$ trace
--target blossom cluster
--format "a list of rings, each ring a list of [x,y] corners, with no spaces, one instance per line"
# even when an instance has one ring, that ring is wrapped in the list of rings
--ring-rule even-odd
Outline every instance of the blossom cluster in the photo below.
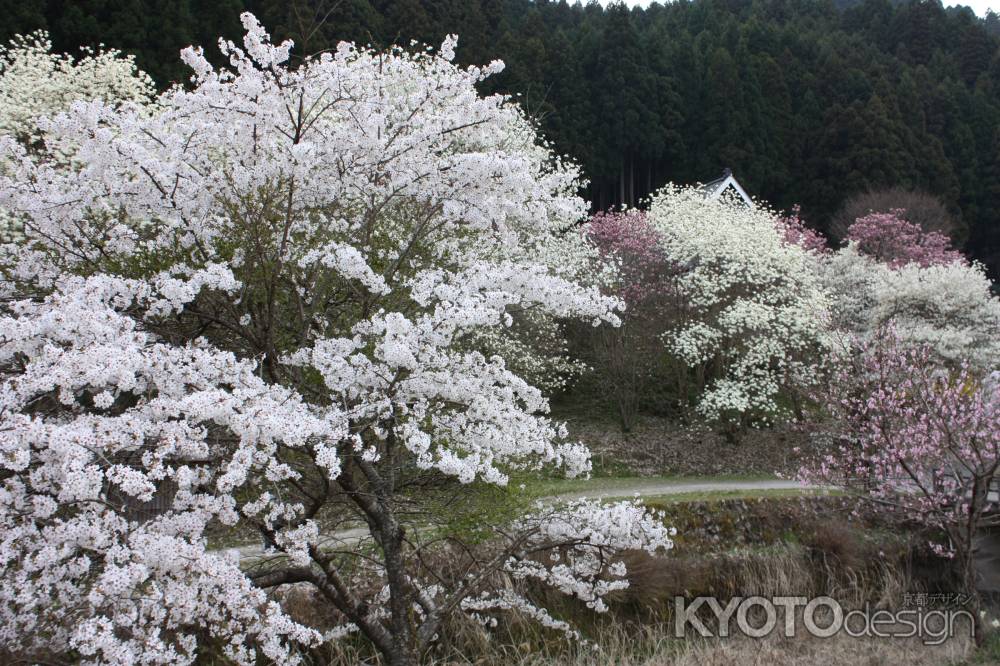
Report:
[[[860,343],[852,361],[839,366],[819,399],[832,417],[833,430],[827,433],[827,445],[818,458],[799,473],[805,482],[844,485],[862,490],[880,502],[899,508],[908,517],[948,532],[954,548],[969,557],[977,523],[991,496],[994,478],[1000,468],[1000,385],[965,365],[949,371],[935,361],[933,349],[903,341],[890,326],[868,341]]]
[[[654,554],[672,549],[675,530],[664,526],[662,512],[650,513],[639,499],[606,504],[587,500],[576,501],[536,520],[538,525],[528,542],[528,548],[554,543],[569,544],[550,554],[547,562],[525,559],[510,559],[506,569],[517,578],[531,578],[545,582],[556,589],[584,601],[587,606],[599,612],[608,610],[603,598],[612,591],[628,588],[626,565],[619,559],[608,567],[603,560],[611,554],[631,550]]]
[[[676,529],[663,526],[663,512],[649,512],[639,500],[606,503],[583,499],[555,508],[539,507],[539,511],[520,520],[518,526],[528,534],[520,553],[507,559],[504,569],[516,581],[536,581],[583,602],[595,612],[606,612],[608,608],[605,599],[609,594],[629,587],[628,568],[618,554],[629,551],[645,551],[651,555],[662,554],[672,548]],[[507,588],[482,593],[463,601],[463,607],[484,624],[492,624],[491,614],[501,610],[515,610],[537,620],[546,627],[579,639],[579,633],[567,622],[557,619],[513,590]]]
[[[72,150],[68,145],[59,150],[52,150],[43,143],[47,119],[68,111],[74,102],[98,99],[110,104],[121,105],[129,104],[148,109],[154,104],[156,92],[152,79],[136,67],[133,57],[112,49],[95,52],[87,48],[83,48],[83,57],[75,59],[67,55],[54,53],[47,33],[40,31],[24,36],[16,36],[7,47],[0,46],[0,136],[19,142],[33,155],[46,158],[65,168],[72,165]],[[20,236],[22,219],[0,206],[0,234],[8,238]],[[0,168],[5,168],[5,160],[0,155]]]
[[[632,308],[645,304],[650,299],[670,292],[670,279],[672,272],[672,266],[661,245],[659,235],[642,210],[633,209],[620,212],[607,212],[597,213],[589,219],[585,229],[586,236],[599,248],[603,261],[615,267],[613,290]]]
[[[935,231],[925,232],[917,225],[905,220],[906,210],[896,209],[885,213],[873,213],[857,219],[847,230],[845,242],[856,247],[859,252],[893,268],[914,264],[924,267],[965,262],[962,254],[950,247],[951,241],[946,235]]]
[[[966,361],[982,373],[995,369],[1000,358],[1000,342],[995,334],[1000,327],[1000,300],[992,293],[992,283],[980,264],[955,261],[924,266],[916,262],[893,268],[862,253],[852,244],[833,254],[823,266],[823,280],[831,302],[832,325],[862,340],[871,340],[880,329],[891,322],[898,337],[904,342],[919,346],[929,346],[937,363],[946,363],[954,366]]]
[[[28,146],[42,142],[44,132],[39,122],[39,118],[50,118],[67,111],[74,102],[98,99],[111,104],[149,106],[157,94],[152,79],[137,67],[132,56],[113,49],[94,52],[85,48],[80,58],[52,52],[52,44],[46,32],[40,31],[24,36],[16,36],[7,47],[0,47],[0,134],[11,136]]]
[[[122,312],[146,297],[140,283],[103,276],[69,279],[42,302],[17,301],[0,321],[0,362],[5,370],[0,397],[0,466],[6,472],[0,491],[0,573],[0,643],[28,650],[74,647],[88,663],[189,662],[196,654],[195,634],[206,625],[227,642],[227,655],[238,663],[253,664],[259,653],[275,660],[295,661],[285,639],[315,643],[315,632],[289,621],[245,576],[238,563],[208,549],[204,531],[212,521],[232,526],[240,519],[232,492],[258,505],[276,530],[279,516],[295,515],[302,507],[268,495],[254,478],[278,480],[296,475],[274,455],[280,446],[307,449],[344,438],[348,427],[340,415],[318,412],[290,390],[261,381],[253,364],[201,343],[181,347],[160,342]],[[151,501],[166,484],[174,488],[170,511],[151,521],[137,521],[131,509]],[[66,622],[67,611],[78,619]]]
[[[675,286],[687,305],[687,319],[666,334],[667,349],[691,367],[701,367],[717,373],[700,398],[698,410],[708,418],[723,419],[734,417],[767,421],[782,413],[776,397],[789,384],[807,380],[816,357],[826,343],[827,301],[818,278],[819,255],[787,240],[771,211],[747,207],[733,201],[707,201],[696,189],[668,186],[653,199],[649,216],[667,256],[681,268]]]
[[[776,218],[776,224],[786,243],[797,245],[810,252],[823,254],[829,251],[826,239],[821,233],[807,226],[801,216],[800,206],[794,206],[790,213]]]

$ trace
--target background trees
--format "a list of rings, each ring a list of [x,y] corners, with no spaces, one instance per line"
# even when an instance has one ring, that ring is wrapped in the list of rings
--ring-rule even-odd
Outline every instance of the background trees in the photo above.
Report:
[[[733,168],[750,191],[783,210],[800,203],[805,218],[824,231],[845,199],[871,190],[895,186],[925,192],[942,201],[958,229],[969,229],[955,238],[995,276],[1000,268],[1000,239],[994,206],[1000,163],[996,118],[1000,112],[1000,57],[995,25],[959,8],[944,9],[939,2],[842,1],[701,0],[631,9],[545,0],[474,0],[468,3],[421,0],[226,0],[206,8],[189,0],[165,3],[142,0],[24,2],[2,0],[0,40],[37,28],[49,29],[57,51],[104,43],[136,55],[137,63],[164,87],[189,75],[176,61],[177,50],[192,43],[203,44],[211,61],[220,62],[213,36],[238,34],[240,9],[256,11],[280,38],[293,37],[297,42],[293,57],[334,47],[339,38],[383,45],[419,40],[437,44],[449,33],[459,34],[458,62],[483,63],[498,57],[508,64],[504,73],[481,84],[483,91],[516,93],[560,152],[578,160],[589,182],[587,197],[599,211],[620,203],[634,204],[667,182],[688,183],[712,179],[726,166]]]
[[[968,230],[956,221],[955,214],[947,210],[940,199],[924,192],[906,190],[901,187],[873,190],[850,196],[832,218],[829,232],[832,239],[840,242],[847,236],[848,230],[857,220],[873,213],[889,213],[895,210],[903,210],[907,221],[916,225],[925,232],[937,232],[943,234],[960,246],[962,241],[967,237]]]
[[[854,332],[864,341],[894,321],[905,344],[924,344],[927,389],[914,388],[903,364],[884,387],[887,414],[921,417],[898,428],[925,453],[942,447],[929,422],[965,409],[967,428],[936,462],[996,444],[992,401],[982,377],[996,365],[1000,308],[983,269],[948,250],[945,239],[886,212],[866,215],[848,229],[848,247],[832,253],[794,217],[704,200],[698,191],[667,186],[654,197],[649,214],[598,215],[582,234],[574,229],[586,212],[578,170],[538,138],[537,125],[550,125],[583,162],[599,207],[636,202],[668,176],[707,170],[725,159],[777,200],[798,194],[822,221],[844,192],[889,182],[930,191],[951,206],[987,216],[981,138],[993,132],[991,68],[981,63],[992,42],[968,16],[921,2],[899,8],[697,2],[640,12],[550,3],[260,3],[303,47],[274,43],[250,14],[242,47],[224,41],[219,52],[184,50],[195,76],[145,109],[148,82],[113,52],[99,78],[121,76],[125,87],[74,90],[75,76],[60,77],[65,94],[42,111],[69,111],[4,141],[0,205],[24,222],[24,239],[3,249],[4,308],[0,321],[0,502],[3,641],[30,634],[32,649],[72,650],[92,661],[125,661],[151,650],[156,661],[192,661],[207,622],[235,661],[290,660],[290,643],[315,645],[319,628],[291,622],[261,590],[304,583],[337,612],[330,636],[358,631],[392,664],[410,664],[430,649],[447,616],[460,610],[485,623],[501,611],[520,610],[553,629],[572,630],[506,584],[511,579],[551,584],[596,610],[626,581],[617,550],[668,548],[669,530],[639,506],[574,504],[477,526],[476,539],[464,539],[423,494],[428,479],[451,489],[504,486],[519,470],[586,472],[588,455],[549,417],[546,394],[575,369],[561,342],[564,320],[613,323],[624,299],[626,325],[607,337],[604,371],[615,377],[622,425],[628,427],[654,361],[669,357],[693,379],[673,396],[705,417],[738,425],[765,424],[790,413],[787,402],[814,373],[833,333]],[[145,26],[135,2],[52,4],[16,19],[49,22],[83,42],[106,24],[156,52],[178,34],[195,34],[185,1],[172,4]],[[490,35],[498,50],[515,53],[510,67],[455,68],[455,42],[446,38],[439,56],[414,46],[379,52],[342,44],[311,58],[343,33],[382,44],[410,35],[431,41],[439,28]],[[277,564],[251,573],[208,545],[207,532],[241,525],[255,531]],[[364,525],[362,543],[329,549],[328,517]],[[132,508],[169,488],[165,513],[148,522],[134,520]],[[12,100],[49,79],[43,56]],[[943,502],[961,505],[962,486],[945,484]],[[948,50],[956,34],[971,40],[967,54]],[[950,85],[936,96],[923,93],[942,75]],[[518,105],[488,91],[522,91]],[[836,417],[847,424],[867,403]],[[481,40],[462,55],[489,52]],[[926,405],[906,403],[923,389]],[[15,61],[3,73],[17,82]]]

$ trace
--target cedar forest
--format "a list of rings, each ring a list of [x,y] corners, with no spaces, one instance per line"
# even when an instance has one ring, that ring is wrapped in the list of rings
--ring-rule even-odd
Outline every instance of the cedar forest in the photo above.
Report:
[[[956,240],[968,255],[983,262],[994,279],[1000,272],[1000,226],[995,215],[1000,186],[1000,18],[992,14],[980,20],[967,8],[945,8],[937,1],[841,0],[687,0],[641,9],[539,0],[239,0],[155,2],[148,0],[39,1],[0,0],[0,41],[41,28],[49,30],[55,50],[75,52],[79,46],[104,44],[131,53],[161,88],[190,76],[176,55],[186,44],[202,44],[210,60],[220,62],[216,36],[240,37],[239,12],[252,11],[278,40],[293,38],[297,56],[333,48],[340,39],[382,46],[414,40],[437,47],[448,33],[458,34],[457,63],[480,64],[502,59],[507,69],[481,84],[483,93],[516,93],[556,151],[578,162],[590,183],[584,195],[599,211],[622,203],[634,205],[667,182],[706,182],[731,167],[748,191],[782,210],[800,204],[804,220],[824,232],[844,200],[872,188],[897,186],[929,192],[944,202],[957,223]]]

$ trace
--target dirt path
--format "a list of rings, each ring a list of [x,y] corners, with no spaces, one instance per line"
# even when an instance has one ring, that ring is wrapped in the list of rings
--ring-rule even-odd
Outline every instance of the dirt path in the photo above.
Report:
[[[602,478],[592,480],[592,487],[556,493],[544,498],[548,500],[561,500],[626,498],[635,496],[648,497],[694,493],[728,492],[733,491],[786,490],[803,489],[803,485],[796,481],[774,479],[752,480],[722,480],[708,479],[701,481],[694,479],[667,481],[660,479],[627,478],[615,479]],[[353,545],[368,535],[367,527],[357,527],[330,533],[324,536],[321,548],[329,549]],[[256,543],[225,550],[238,554],[241,562],[260,560],[265,557],[262,547]]]
[[[738,491],[777,490],[790,490],[803,489],[803,485],[796,481],[775,479],[759,480],[711,480],[699,481],[695,479],[679,481],[665,481],[661,479],[600,479],[596,480],[593,489],[577,490],[552,496],[555,498],[568,500],[588,498],[593,499],[601,499],[630,497],[637,494],[642,497],[647,497],[693,493],[704,493]]]

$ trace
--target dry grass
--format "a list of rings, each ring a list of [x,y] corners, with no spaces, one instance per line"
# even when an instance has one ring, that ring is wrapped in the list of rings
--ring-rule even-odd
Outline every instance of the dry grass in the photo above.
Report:
[[[967,637],[956,637],[938,646],[925,646],[919,640],[856,638],[843,634],[824,639],[807,636],[765,638],[758,640],[743,638],[695,640],[671,639],[669,626],[631,627],[615,626],[602,632],[599,642],[601,649],[573,648],[558,656],[538,654],[526,650],[519,654],[511,650],[487,652],[475,657],[436,660],[435,664],[453,666],[605,666],[611,664],[619,666],[898,666],[941,666],[966,663],[975,651],[975,642]]]
[[[956,637],[939,646],[924,646],[917,640],[853,637],[843,633],[825,640],[805,635],[800,617],[798,638],[783,638],[780,611],[776,635],[759,641],[738,636],[728,639],[673,638],[674,597],[715,596],[724,606],[731,597],[830,596],[840,601],[845,610],[864,607],[887,609],[900,608],[905,592],[926,591],[935,583],[912,564],[921,551],[913,541],[885,529],[803,509],[799,512],[777,511],[772,504],[751,502],[688,517],[692,523],[705,522],[700,532],[693,531],[669,555],[655,558],[641,552],[625,554],[630,587],[613,595],[610,613],[598,615],[557,593],[513,581],[499,573],[491,583],[498,587],[512,587],[578,628],[591,643],[572,642],[530,620],[510,615],[498,615],[499,625],[488,630],[459,613],[443,627],[427,663],[462,666],[602,666],[610,663],[625,666],[764,665],[802,664],[860,666],[875,664],[935,665],[967,662],[976,648],[968,637]],[[329,644],[307,656],[307,664],[380,664],[369,645],[357,637]],[[326,627],[342,622],[314,595],[303,589],[281,599],[293,617]],[[430,554],[444,578],[459,576],[462,570],[460,553],[445,551]],[[699,616],[708,628],[715,629],[708,607]],[[761,618],[751,615],[751,624],[759,627]],[[742,507],[741,520],[729,520]],[[742,540],[732,536],[750,530]],[[940,562],[934,573],[940,577]]]
[[[859,562],[852,550],[817,551],[817,544],[833,539],[835,527],[811,544],[781,543],[764,548],[747,549],[716,557],[651,557],[643,553],[631,553],[627,559],[631,587],[617,594],[615,610],[600,617],[553,593],[519,588],[576,625],[590,640],[590,644],[570,642],[526,619],[507,616],[496,629],[487,630],[462,615],[451,620],[428,662],[439,665],[474,666],[693,666],[779,665],[854,666],[907,664],[913,666],[965,663],[976,649],[973,641],[966,636],[955,637],[938,646],[925,646],[917,640],[853,637],[843,633],[826,640],[809,636],[800,628],[798,637],[785,638],[780,630],[784,622],[779,615],[776,635],[760,640],[738,637],[726,639],[673,638],[673,597],[718,596],[724,605],[730,596],[833,596],[849,609],[869,605],[880,608],[898,608],[904,592],[915,587],[903,568],[878,561],[854,568],[844,566],[844,562]],[[358,644],[348,642],[327,647],[312,663],[334,664],[379,663]],[[707,627],[713,626],[707,615],[702,618]],[[751,622],[757,627],[761,620],[751,617]]]
[[[679,655],[654,656],[642,663],[646,666],[883,666],[891,665],[924,666],[941,666],[964,663],[975,650],[975,642],[966,637],[956,637],[939,646],[927,646],[916,640],[852,637],[842,634],[826,639],[799,637],[757,641],[745,639],[691,645]],[[605,663],[623,663],[612,660]]]

